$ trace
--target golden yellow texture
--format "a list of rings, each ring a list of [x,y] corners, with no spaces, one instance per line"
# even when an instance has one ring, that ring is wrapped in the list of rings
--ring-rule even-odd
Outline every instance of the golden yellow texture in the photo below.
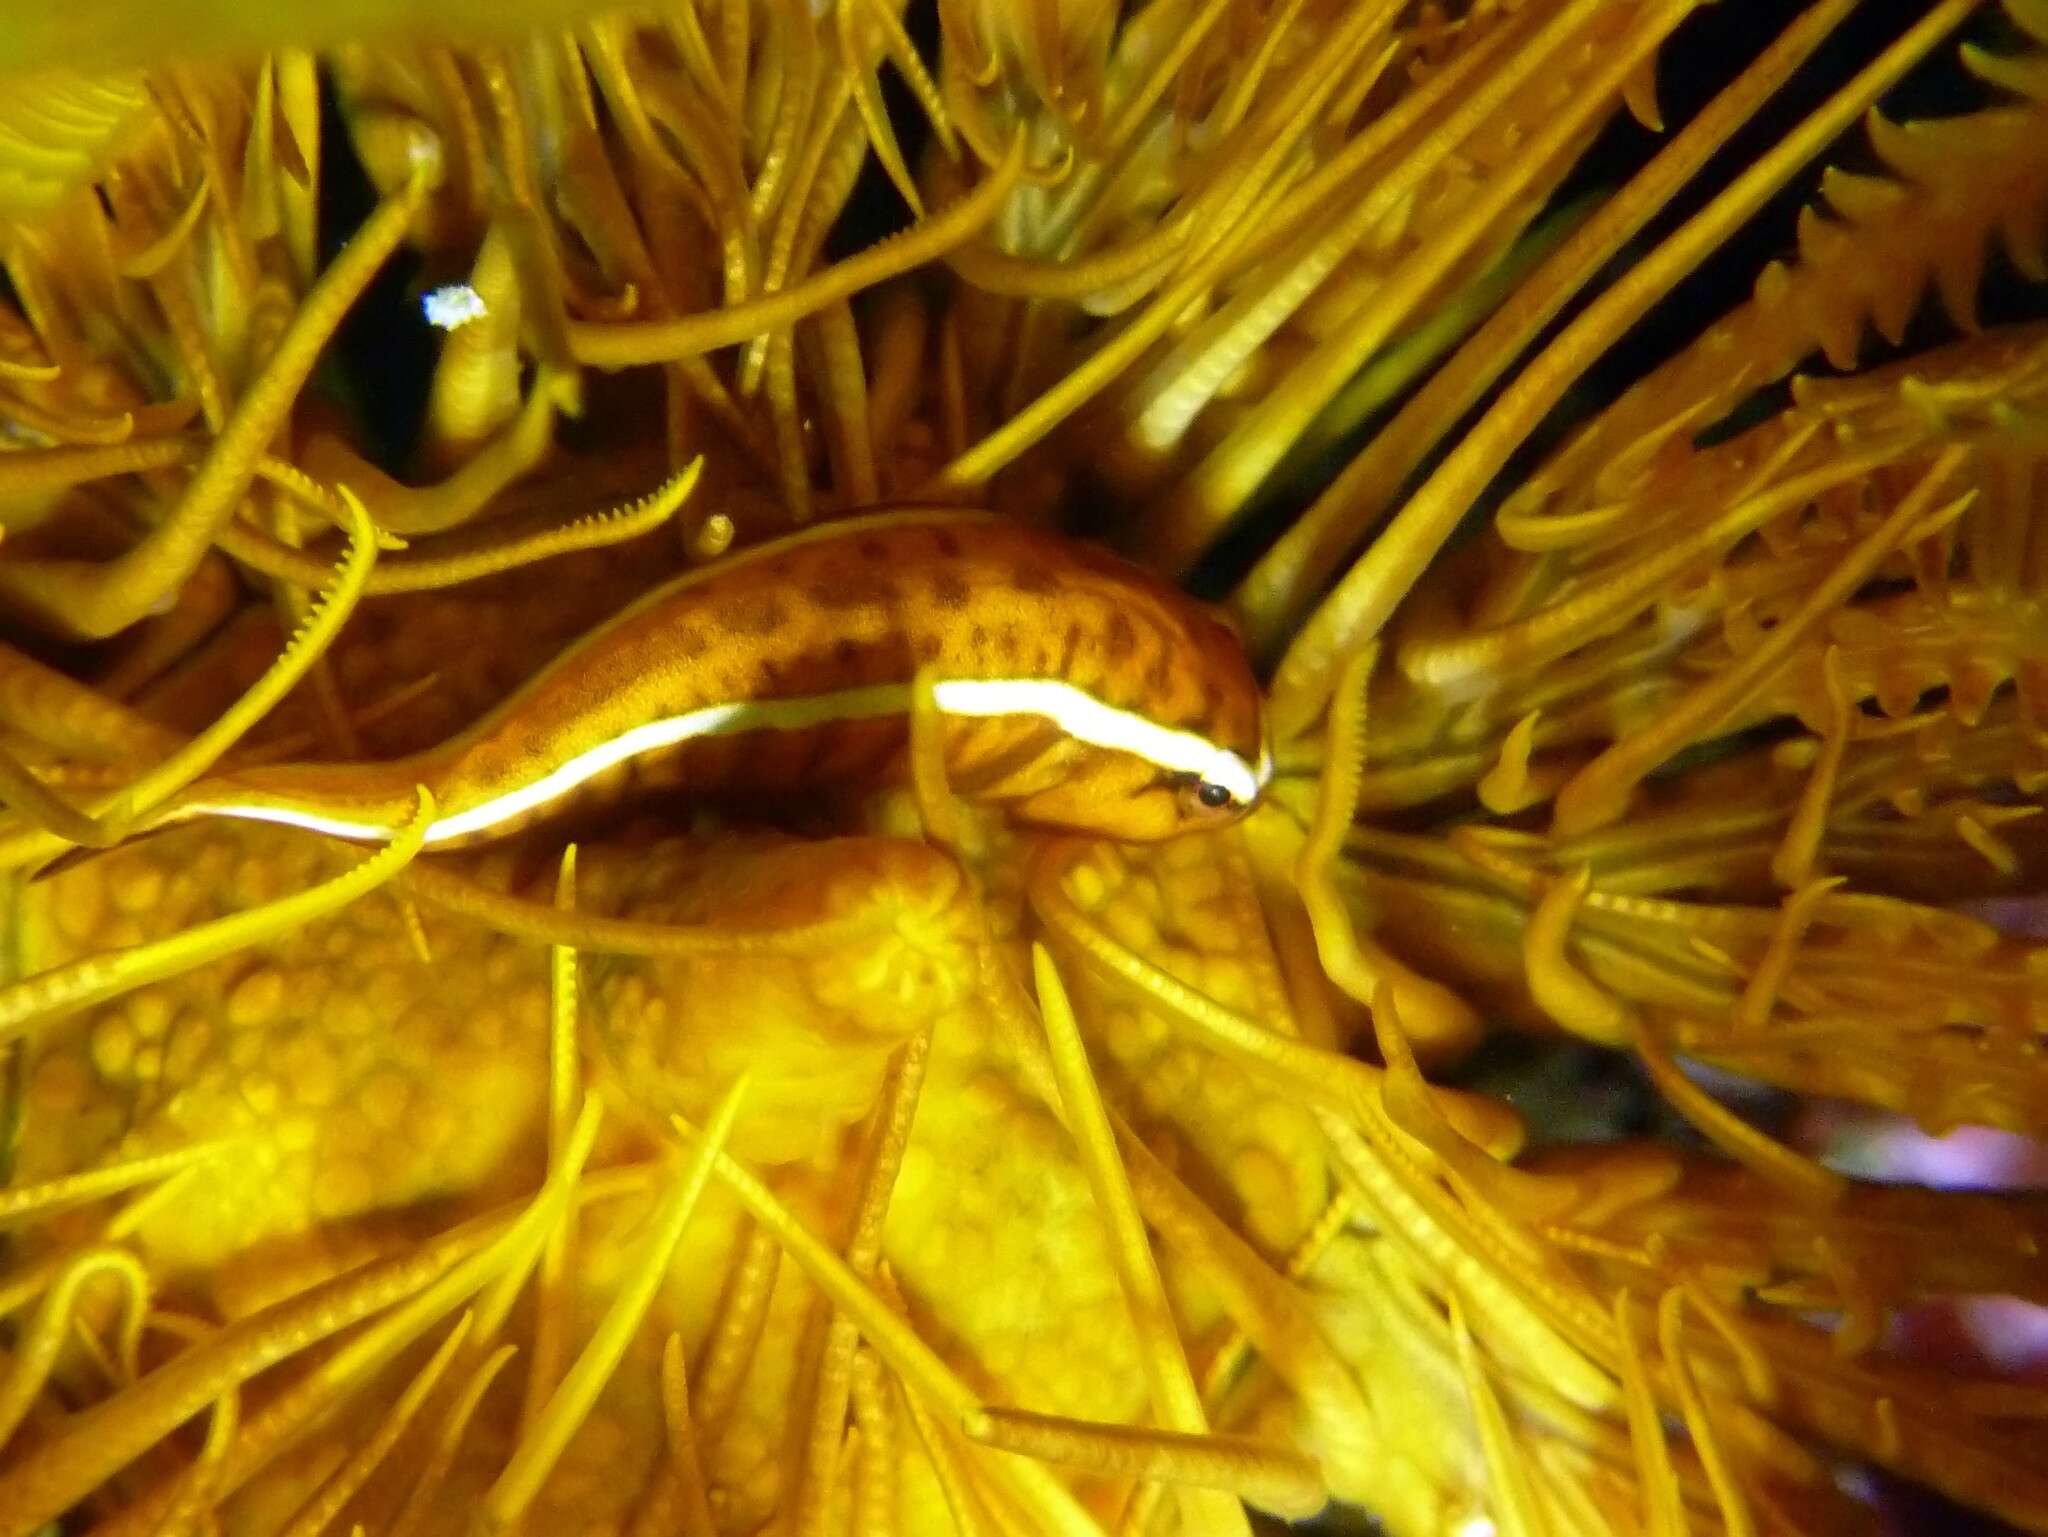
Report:
[[[524,1533],[1210,1537],[1316,1513],[1412,1537],[1841,1534],[1883,1530],[1882,1473],[2028,1531],[2048,1531],[2048,1392],[1989,1356],[1915,1349],[1928,1320],[1994,1296],[2048,1306],[2048,1210],[2039,1194],[1908,1188],[1859,1180],[1733,1110],[1703,1071],[1948,1128],[2048,1136],[2048,953],[1985,903],[2041,893],[2048,728],[2048,327],[2048,5],[1950,0],[1877,20],[1848,0],[1756,15],[1714,95],[1666,125],[1657,90],[1705,24],[1688,0],[1152,0],[1149,4],[710,0],[620,12],[522,4],[418,18],[384,6],[196,12],[58,11],[0,35],[0,866],[6,873],[7,1181],[0,1218],[0,1537]],[[1013,828],[913,765],[885,794],[654,804],[549,823],[475,854],[419,853],[431,803],[381,852],[253,823],[150,826],[150,812],[221,766],[391,758],[445,741],[643,590],[790,529],[904,501],[973,505],[1099,539],[1221,598],[1266,682],[1277,782],[1245,824],[1148,848]],[[1460,1076],[1512,1042],[1554,1060],[1584,1042],[1669,1114],[1645,1137]],[[1788,185],[1809,198],[1733,303],[1641,357],[1644,318]],[[1953,110],[1894,121],[1889,92],[1934,70]],[[1714,156],[1784,96],[1792,124],[1733,168]],[[1817,84],[1800,71],[1830,37],[1858,56]]]

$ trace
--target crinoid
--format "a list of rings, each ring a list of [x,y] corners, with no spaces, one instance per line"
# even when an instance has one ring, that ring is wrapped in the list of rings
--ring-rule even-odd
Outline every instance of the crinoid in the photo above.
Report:
[[[1920,1127],[2048,1136],[2048,958],[2027,931],[2048,874],[2048,328],[2048,3],[1940,0],[1888,20],[1845,0],[1741,13],[1744,36],[1665,128],[1658,87],[1714,27],[1690,0],[1150,0],[1147,4],[689,0],[652,11],[450,0],[429,30],[363,5],[247,7],[163,51],[160,7],[101,5],[0,30],[0,852],[6,1185],[0,1192],[0,1537],[548,1533],[641,1537],[1214,1537],[1353,1506],[1401,1537],[1831,1536],[1880,1530],[1895,1483],[2048,1533],[2048,1391],[1991,1360],[1914,1349],[1925,1319],[1989,1296],[2048,1307],[2048,1212],[2039,1193],[1872,1184],[1776,1109],[1820,1097]],[[1218,597],[1263,683],[1268,753],[1237,759],[1252,815],[1161,842],[1053,831],[994,812],[959,768],[944,672],[904,644],[881,775],[840,778],[866,742],[822,735],[804,793],[609,803],[440,853],[434,792],[398,793],[369,850],[266,822],[164,821],[192,786],[283,764],[316,776],[445,744],[649,590],[865,509],[935,502],[957,549],[1057,527]],[[1149,656],[1116,613],[1093,643],[992,617],[977,640],[1024,680],[1117,660],[1203,700],[1255,698],[1236,640]],[[881,613],[917,572],[801,595],[794,561],[748,615],[674,640],[716,667],[798,602]],[[1593,1060],[1625,1110],[1560,1104],[1531,1066]],[[1148,788],[1193,808],[1211,784],[1163,769]],[[1069,578],[1020,560],[1014,584],[1042,598]]]

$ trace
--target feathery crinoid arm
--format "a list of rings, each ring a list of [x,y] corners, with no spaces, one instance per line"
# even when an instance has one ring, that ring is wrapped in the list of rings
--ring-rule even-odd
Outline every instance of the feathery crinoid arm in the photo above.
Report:
[[[1967,44],[1960,52],[1965,66],[2010,100],[1956,117],[1896,123],[1873,111],[1866,117],[1866,141],[1886,171],[1872,176],[1831,167],[1820,179],[1820,202],[1802,211],[1795,254],[1764,267],[1749,299],[1725,315],[1693,344],[1639,382],[1509,499],[1508,512],[1611,499],[1616,467],[1635,470],[1657,446],[1716,421],[1750,393],[1779,379],[1816,352],[1837,369],[1853,369],[1868,330],[1895,345],[1931,288],[1949,318],[1966,330],[1976,329],[1976,293],[1994,250],[2002,250],[2022,275],[2048,276],[2048,12],[2035,0],[2006,0],[2005,9],[2033,47],[2001,56]]]

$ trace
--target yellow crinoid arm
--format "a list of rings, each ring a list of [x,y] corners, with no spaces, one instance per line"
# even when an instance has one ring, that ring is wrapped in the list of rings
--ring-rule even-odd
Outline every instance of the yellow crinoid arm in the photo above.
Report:
[[[366,511],[344,488],[342,496],[349,518],[350,545],[332,584],[275,661],[235,703],[202,732],[170,752],[126,788],[102,799],[89,814],[100,831],[125,832],[207,771],[305,676],[326,650],[365,591],[376,560],[377,543]],[[72,846],[63,837],[39,827],[0,837],[0,868],[22,869],[55,858]]]
[[[0,989],[0,1039],[10,1039],[53,1014],[81,1008],[183,972],[292,929],[353,902],[390,879],[419,852],[434,816],[433,795],[422,785],[415,814],[385,848],[335,879],[256,909],[232,915],[170,937],[79,960]]]
[[[96,639],[114,635],[147,616],[183,583],[236,512],[268,445],[278,435],[336,327],[398,246],[439,177],[439,150],[423,142],[408,182],[376,209],[319,279],[293,316],[266,363],[249,385],[167,517],[129,552],[103,565],[54,560],[21,561],[0,566],[0,592],[78,636]]]
[[[444,37],[508,38],[538,27],[566,25],[607,8],[588,0],[448,0],[427,12],[411,0],[347,0],[331,5],[295,0],[291,3],[253,7],[226,0],[201,0],[169,10],[141,0],[121,0],[105,5],[39,8],[12,18],[0,34],[0,76],[63,68],[111,71],[154,64],[163,58],[207,54],[247,54],[289,43],[307,46],[426,34]]]

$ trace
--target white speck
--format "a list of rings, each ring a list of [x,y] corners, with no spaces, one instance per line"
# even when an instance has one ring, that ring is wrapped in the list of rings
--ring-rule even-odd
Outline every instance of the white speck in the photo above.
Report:
[[[488,312],[484,298],[469,284],[452,284],[435,289],[425,294],[422,301],[422,309],[428,323],[443,330],[452,331],[484,317]]]

